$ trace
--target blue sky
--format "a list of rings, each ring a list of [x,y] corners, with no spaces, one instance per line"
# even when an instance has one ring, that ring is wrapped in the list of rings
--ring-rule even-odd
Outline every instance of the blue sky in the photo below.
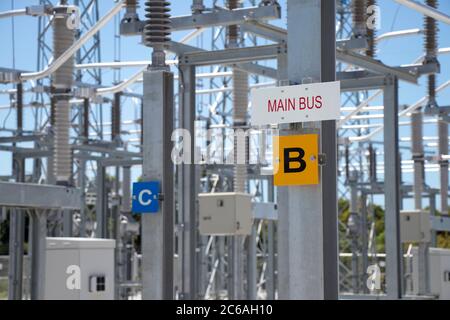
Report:
[[[14,58],[16,68],[26,70],[36,70],[37,48],[36,40],[37,34],[37,19],[32,17],[16,17],[14,21],[15,29],[15,55],[13,55],[12,42],[12,24],[11,19],[0,19],[0,26],[2,43],[0,53],[0,67],[12,67]],[[412,36],[383,42],[379,47],[377,58],[389,65],[409,64],[423,53],[422,36]],[[390,31],[423,27],[423,16],[405,7],[398,5],[394,0],[378,0],[381,10],[381,29],[378,34]],[[135,36],[121,39],[121,60],[144,60],[149,59],[151,50],[137,43],[140,39]],[[410,104],[416,101],[426,94],[425,78],[421,78],[419,87],[405,83],[400,83],[400,104]],[[103,61],[114,61],[114,23],[110,22],[101,32]],[[450,79],[450,54],[439,56],[441,64],[441,74],[437,76],[438,85]],[[172,0],[172,15],[178,15],[189,14],[191,1]],[[439,23],[440,32],[439,37],[439,47],[450,47],[450,26]],[[14,128],[15,114],[8,114],[7,110],[0,109],[0,127]],[[0,151],[0,175],[10,174],[11,168],[9,154]],[[23,8],[29,5],[38,4],[39,0],[14,0],[14,8]],[[450,105],[450,88],[438,96],[438,102],[442,105]],[[101,17],[113,4],[113,0],[107,1],[99,1]],[[450,0],[442,0],[439,9],[450,16]],[[434,187],[438,186],[437,174],[431,173],[427,177],[427,182]],[[0,11],[11,10],[11,0],[0,0]],[[276,23],[285,27],[286,17],[286,0],[280,1],[283,8],[283,18]],[[424,135],[436,135],[436,126],[426,126]],[[103,75],[105,84],[112,83],[112,71],[106,71]],[[32,117],[27,109],[25,123],[26,129],[32,127]],[[122,79],[126,78],[137,70],[131,68],[121,72]],[[123,120],[132,120],[136,113],[131,111],[124,112]],[[9,101],[8,95],[0,95],[0,106],[8,105]],[[409,128],[401,128],[401,136],[410,136]],[[175,33],[172,38],[178,40],[186,33]],[[411,175],[404,175],[404,181],[411,181]],[[140,15],[143,20],[143,8],[140,8]],[[9,87],[0,85],[0,91]],[[30,99],[25,98],[25,103]],[[381,136],[376,140],[382,140]],[[206,0],[207,5],[211,2]]]

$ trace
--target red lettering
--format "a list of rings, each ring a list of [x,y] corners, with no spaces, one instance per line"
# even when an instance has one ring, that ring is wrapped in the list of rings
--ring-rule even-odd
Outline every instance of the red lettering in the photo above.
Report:
[[[313,109],[314,105],[314,96],[310,97],[312,98],[307,97],[307,105],[308,109]]]
[[[276,99],[274,99],[273,102],[270,100],[268,100],[268,112],[276,112],[275,107],[276,109]]]
[[[295,112],[296,108],[295,99],[288,99],[288,110],[291,110],[291,107]]]
[[[303,110],[306,109],[305,97],[300,97],[299,100],[299,110]]]
[[[315,100],[316,104],[315,107],[317,108],[321,108],[322,106],[322,96],[316,96]]]
[[[268,112],[290,111],[293,110],[295,111],[297,108],[297,99],[286,98],[284,99],[278,99],[268,100],[267,104],[267,108]],[[318,109],[322,108],[323,104],[323,96],[312,96],[310,97],[302,97],[298,98],[299,110],[312,109],[316,108]]]
[[[285,111],[283,103],[284,102],[280,99],[278,103],[278,106],[277,111],[280,111],[281,108],[283,112],[284,111]]]

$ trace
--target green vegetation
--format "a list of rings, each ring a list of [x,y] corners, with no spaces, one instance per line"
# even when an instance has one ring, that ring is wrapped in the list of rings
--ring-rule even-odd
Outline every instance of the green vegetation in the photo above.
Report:
[[[7,279],[1,279],[0,282],[0,300],[4,300],[7,299],[8,295],[8,284]]]
[[[9,227],[8,229],[9,221],[10,220],[4,220],[0,225],[0,255],[8,255],[9,231]]]
[[[350,239],[345,234],[346,228],[343,226],[347,226],[350,215],[349,206],[349,201],[346,199],[340,199],[338,203],[338,208],[340,213],[339,218],[340,224],[339,228],[340,236],[340,252],[350,252]],[[384,244],[385,235],[384,237],[384,211],[382,207],[378,205],[369,205],[368,209],[370,213],[373,209],[375,221],[376,247],[376,252],[384,252],[385,249]],[[368,224],[371,225],[372,221],[372,216],[373,215],[369,214],[367,218],[368,220]]]
[[[439,232],[437,235],[437,247],[442,248],[446,248],[450,249],[450,236],[449,232]]]
[[[375,221],[376,249],[376,252],[381,253],[385,253],[385,234],[384,211],[382,207],[378,205],[374,205],[370,204],[368,207],[369,216],[368,214],[368,224],[370,225],[372,222],[372,217],[371,212],[373,209]],[[338,204],[340,213],[339,220],[341,223],[339,227],[340,237],[340,252],[350,252],[350,240],[348,236],[345,236],[345,229],[343,225],[347,225],[350,214],[349,207],[349,201],[346,199],[340,199]],[[450,232],[437,232],[437,247],[442,248],[450,249]],[[440,215],[440,211],[436,211],[436,215]]]

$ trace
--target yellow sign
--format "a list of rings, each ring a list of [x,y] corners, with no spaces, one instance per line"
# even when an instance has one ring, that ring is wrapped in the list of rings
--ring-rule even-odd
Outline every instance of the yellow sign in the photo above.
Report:
[[[306,135],[284,136],[274,136],[273,140],[274,160],[274,185],[278,186],[301,185],[308,185],[319,184],[319,163],[318,159],[319,151],[319,134],[304,134]]]

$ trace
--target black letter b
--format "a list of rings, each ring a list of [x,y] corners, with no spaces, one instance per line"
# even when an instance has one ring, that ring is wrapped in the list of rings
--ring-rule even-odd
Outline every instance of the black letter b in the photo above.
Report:
[[[305,151],[301,148],[287,148],[285,149],[284,150],[284,172],[287,173],[296,173],[303,172],[306,168],[306,162],[302,159],[305,155]],[[298,162],[300,167],[296,168],[291,168],[290,165],[291,162]],[[293,152],[299,153],[297,157],[290,157],[290,153],[294,153]]]

